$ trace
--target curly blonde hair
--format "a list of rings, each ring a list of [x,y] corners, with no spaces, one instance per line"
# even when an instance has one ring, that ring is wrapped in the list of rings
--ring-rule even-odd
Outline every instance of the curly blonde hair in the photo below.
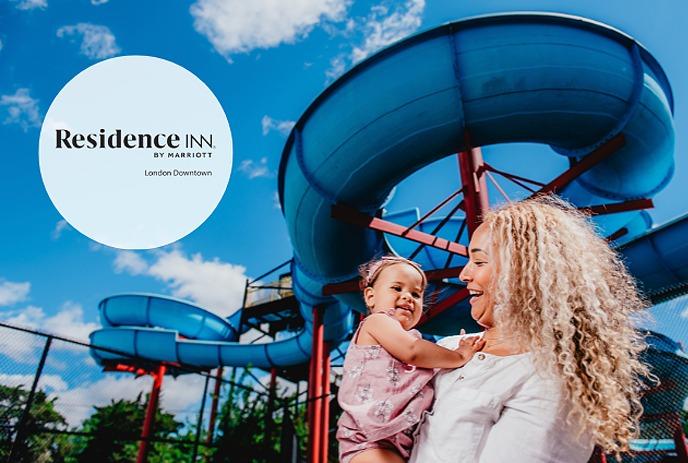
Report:
[[[561,379],[565,387],[565,397],[571,405],[566,421],[579,420],[582,432],[589,432],[598,446],[606,453],[614,453],[619,459],[619,453],[629,449],[629,441],[638,435],[638,423],[642,410],[639,396],[643,377],[651,377],[647,366],[639,360],[638,354],[647,347],[643,337],[634,327],[634,321],[647,305],[638,292],[634,282],[619,257],[597,233],[587,217],[565,202],[553,196],[542,196],[508,205],[486,213],[484,221],[491,235],[491,260],[496,267],[491,281],[495,320],[505,332],[514,336],[519,345],[531,351],[538,371],[547,372]]]

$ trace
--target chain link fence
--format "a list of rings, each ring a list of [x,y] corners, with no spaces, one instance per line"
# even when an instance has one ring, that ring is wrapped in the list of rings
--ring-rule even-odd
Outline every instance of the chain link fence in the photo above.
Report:
[[[121,355],[123,360],[104,366],[97,365],[88,352],[96,348],[84,343],[23,328],[0,324],[0,461],[17,462],[138,462],[144,445],[148,462],[302,462],[306,453],[305,392],[283,387],[269,388],[263,372],[246,368],[227,369],[213,372],[193,370],[176,365],[167,365],[167,374],[162,377],[158,408],[146,431],[146,411],[160,366],[107,349],[98,349]]]
[[[141,453],[141,446],[145,443],[148,462],[304,462],[307,454],[306,387],[284,383],[272,390],[268,374],[250,368],[200,371],[167,364],[167,374],[162,377],[158,409],[148,433],[144,433],[146,411],[159,365],[120,354],[123,360],[104,367],[96,364],[88,352],[93,347],[81,342],[0,323],[0,461],[19,462],[134,462]],[[645,358],[662,382],[651,386],[643,400],[645,412],[641,425],[641,436],[633,445],[633,452],[623,457],[624,463],[687,462],[684,435],[688,427],[685,402],[688,395],[688,358],[678,340],[688,340],[688,297],[683,297],[652,309],[659,323],[651,329],[661,332],[648,338],[653,346]],[[336,461],[336,442],[333,437],[338,411],[336,401],[331,400],[330,461]],[[335,380],[332,397],[337,392]]]

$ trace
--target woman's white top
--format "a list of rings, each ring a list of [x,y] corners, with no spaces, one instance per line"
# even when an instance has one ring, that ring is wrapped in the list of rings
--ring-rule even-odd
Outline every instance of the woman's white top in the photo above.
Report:
[[[409,463],[442,463],[446,462],[489,463],[586,463],[594,450],[591,438],[587,432],[577,439],[577,426],[565,424],[566,408],[561,406],[561,387],[558,381],[540,376],[536,372],[529,353],[507,356],[500,356],[479,352],[462,368],[441,371],[435,378],[435,399],[431,412],[427,413],[416,431],[415,443]],[[451,336],[441,340],[439,344],[448,348],[457,348],[460,336]]]

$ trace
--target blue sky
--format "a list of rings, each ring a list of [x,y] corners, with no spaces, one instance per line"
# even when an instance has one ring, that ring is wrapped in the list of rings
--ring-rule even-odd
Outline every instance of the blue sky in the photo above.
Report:
[[[676,173],[672,183],[656,197],[652,216],[658,225],[687,211],[688,168],[683,151],[688,121],[684,99],[688,91],[688,66],[684,50],[688,35],[684,22],[688,7],[684,0],[628,1],[455,1],[350,2],[343,0],[307,0],[296,2],[198,0],[194,2],[107,0],[77,1],[39,0],[11,0],[0,3],[0,139],[2,143],[0,189],[0,319],[82,338],[97,325],[97,301],[119,292],[140,291],[168,294],[192,300],[221,314],[229,314],[240,304],[244,278],[255,276],[291,257],[290,243],[276,201],[278,159],[289,129],[311,101],[335,78],[359,60],[398,39],[445,22],[479,14],[520,10],[555,11],[583,16],[610,24],[635,37],[649,49],[666,71],[675,93]],[[157,250],[142,252],[119,251],[96,244],[67,225],[50,202],[39,175],[37,147],[41,121],[55,95],[74,75],[94,63],[115,55],[154,55],[185,66],[207,84],[222,104],[231,125],[234,145],[234,167],[227,192],[213,215],[193,233],[176,243]],[[485,154],[498,160],[532,151],[552,159],[550,169],[563,169],[564,162],[544,147],[522,146],[486,148]],[[421,175],[415,179],[414,191],[424,191],[417,204],[423,208],[439,200],[445,184]],[[679,315],[675,309],[671,317],[659,312],[660,327],[688,342],[688,335],[669,320]],[[454,180],[452,169],[445,169],[448,194]],[[531,174],[523,164],[513,167],[514,173]]]

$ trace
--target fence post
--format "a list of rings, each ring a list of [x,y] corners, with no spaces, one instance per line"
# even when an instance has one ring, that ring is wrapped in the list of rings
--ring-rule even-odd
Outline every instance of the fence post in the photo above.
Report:
[[[276,367],[272,367],[270,370],[270,378],[268,400],[266,413],[265,420],[265,438],[267,446],[270,447],[272,442],[273,426],[273,421],[274,405],[276,390],[276,378],[277,376]]]
[[[198,449],[202,427],[202,423],[207,393],[210,375],[206,375],[204,388],[198,420],[195,440],[193,453],[191,461],[193,463],[196,461],[198,453]]]
[[[298,463],[298,443],[294,428],[294,425],[289,413],[289,407],[288,403],[285,403],[283,409],[283,414],[282,427],[280,437],[280,461],[287,463]]]
[[[208,427],[208,434],[205,442],[209,445],[211,444],[214,436],[215,424],[220,393],[221,389],[222,380],[223,372],[223,366],[218,366],[216,373],[212,403],[211,408],[211,412]]]
[[[18,460],[17,455],[19,447],[23,444],[25,437],[25,429],[26,423],[30,415],[30,412],[39,380],[43,370],[47,356],[51,346],[53,337],[48,335],[43,350],[34,378],[33,383],[20,420],[18,424],[16,436],[11,448],[8,460],[10,462]]]

